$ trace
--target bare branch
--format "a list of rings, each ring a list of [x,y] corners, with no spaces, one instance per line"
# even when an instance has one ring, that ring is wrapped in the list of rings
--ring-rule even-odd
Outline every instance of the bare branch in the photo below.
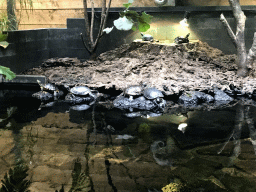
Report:
[[[224,25],[226,28],[228,32],[228,33],[233,41],[236,47],[237,45],[237,39],[229,24],[226,19],[224,15],[223,16],[223,12],[220,16],[220,20]]]
[[[247,57],[247,65],[252,65],[253,61],[255,60],[256,54],[256,33],[254,33],[253,43],[251,49],[250,49],[248,54]]]
[[[86,39],[90,45],[89,36],[90,30],[89,26],[89,22],[87,8],[87,0],[83,0],[84,11],[85,25],[85,34],[84,34],[86,38]]]
[[[93,35],[94,21],[94,2],[95,1],[91,0],[91,11],[92,9],[91,18],[91,24],[90,31],[90,35],[91,49],[93,50],[95,46],[94,39],[93,40]]]
[[[97,38],[95,42],[95,44],[96,46],[98,42],[103,35],[104,34],[103,29],[105,28],[108,15],[110,6],[111,6],[111,0],[109,0],[108,6],[106,12],[103,13],[102,11],[102,15],[101,19],[102,17],[102,22],[100,26],[99,32]]]

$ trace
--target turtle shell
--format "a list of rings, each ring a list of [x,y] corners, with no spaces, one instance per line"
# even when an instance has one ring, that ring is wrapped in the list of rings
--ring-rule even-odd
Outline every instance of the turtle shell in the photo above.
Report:
[[[152,35],[146,34],[141,33],[142,37],[142,40],[145,41],[152,41],[153,40],[153,36]]]
[[[155,88],[146,88],[144,91],[144,97],[145,97],[150,100],[157,99],[155,98],[160,98],[164,97],[164,96],[161,91]]]
[[[125,89],[124,93],[126,94],[124,95],[132,95],[130,96],[142,95],[143,91],[143,88],[141,86],[137,85],[131,85],[133,86],[129,86],[129,87]]]
[[[42,84],[38,79],[37,81],[40,86],[42,91],[46,91],[53,92],[58,90],[56,86],[50,83]]]
[[[70,91],[72,94],[82,96],[91,95],[92,94],[90,89],[88,87],[84,86],[78,86],[71,88]]]

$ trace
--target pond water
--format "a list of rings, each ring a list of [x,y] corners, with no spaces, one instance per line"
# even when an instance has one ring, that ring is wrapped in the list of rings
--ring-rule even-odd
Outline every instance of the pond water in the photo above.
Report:
[[[63,185],[66,192],[72,188],[79,187],[86,191],[110,192],[115,191],[129,192],[136,191],[142,192],[169,191],[211,191],[255,191],[256,185],[256,133],[255,128],[256,110],[254,106],[244,105],[239,102],[231,107],[209,110],[190,110],[180,107],[175,110],[171,110],[159,116],[152,117],[148,114],[133,118],[127,116],[128,111],[122,110],[98,103],[83,111],[78,111],[71,108],[70,104],[63,101],[57,101],[50,106],[43,106],[40,101],[29,96],[31,92],[23,92],[0,97],[0,179],[4,179],[4,174],[18,162],[21,160],[29,167],[27,179],[31,180],[30,190],[44,192],[60,190]]]

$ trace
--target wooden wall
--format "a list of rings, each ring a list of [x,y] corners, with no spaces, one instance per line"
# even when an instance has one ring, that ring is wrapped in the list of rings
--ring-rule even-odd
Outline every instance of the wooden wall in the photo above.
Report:
[[[47,28],[66,28],[66,18],[83,18],[83,0],[34,0],[33,11],[27,10],[20,11],[20,7],[18,4],[16,8],[17,10],[17,15],[20,21],[19,26],[20,30],[26,29]],[[185,6],[229,6],[228,0],[176,0],[177,4]],[[134,0],[133,7],[151,7],[155,6],[154,0]],[[112,0],[111,7],[123,7],[123,3],[127,3],[129,0]],[[256,5],[256,0],[240,0],[240,5]],[[2,13],[6,7],[6,0],[1,1]],[[101,0],[95,0],[95,7],[101,7]],[[88,0],[88,7],[90,7],[90,0]]]

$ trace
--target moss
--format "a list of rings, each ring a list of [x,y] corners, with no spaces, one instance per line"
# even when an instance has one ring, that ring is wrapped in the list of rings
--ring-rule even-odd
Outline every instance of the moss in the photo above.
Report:
[[[180,192],[187,191],[187,189],[186,185],[182,183],[179,179],[175,179],[174,182],[169,184],[162,188],[162,191],[165,192]]]
[[[143,123],[139,125],[138,132],[141,133],[149,133],[151,129],[151,128],[147,123]]]

